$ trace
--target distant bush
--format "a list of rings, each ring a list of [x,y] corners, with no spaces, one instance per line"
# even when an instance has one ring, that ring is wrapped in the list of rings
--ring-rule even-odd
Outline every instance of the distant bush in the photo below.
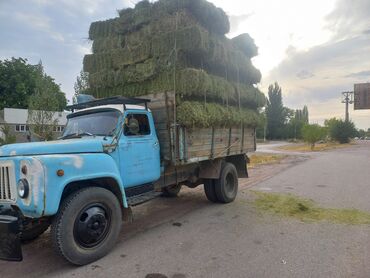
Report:
[[[303,125],[302,132],[303,140],[311,144],[311,149],[314,149],[315,145],[315,143],[325,138],[326,132],[324,128],[317,124],[308,124],[304,126]]]
[[[16,142],[16,138],[15,136],[11,134],[10,129],[11,128],[7,125],[5,125],[0,127],[0,131],[3,135],[4,138],[1,138],[0,136],[0,146],[8,144],[11,144]]]
[[[330,137],[334,140],[337,141],[342,144],[347,143],[349,143],[350,139],[355,137],[357,133],[357,131],[353,122],[349,121],[348,122],[341,120],[336,120],[330,125],[329,132]]]

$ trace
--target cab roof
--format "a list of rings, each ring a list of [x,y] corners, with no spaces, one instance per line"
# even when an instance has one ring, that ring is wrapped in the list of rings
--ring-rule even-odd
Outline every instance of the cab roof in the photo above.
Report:
[[[80,112],[93,110],[102,109],[114,109],[119,111],[122,113],[127,110],[146,110],[150,111],[151,110],[144,107],[145,106],[135,105],[125,105],[125,106],[121,104],[114,104],[110,105],[103,105],[91,107],[83,109],[74,112]]]
[[[144,109],[147,109],[147,103],[151,101],[148,99],[135,98],[131,98],[120,96],[115,96],[117,97],[113,97],[101,99],[97,99],[90,101],[80,103],[68,106],[67,107],[68,110],[72,110],[72,112],[77,109],[78,110],[96,107],[108,106],[113,105],[117,105],[122,106],[122,111],[127,110],[126,106],[130,105],[140,107],[136,105],[138,104],[142,104],[146,105]],[[128,108],[131,109],[136,109],[134,108]]]

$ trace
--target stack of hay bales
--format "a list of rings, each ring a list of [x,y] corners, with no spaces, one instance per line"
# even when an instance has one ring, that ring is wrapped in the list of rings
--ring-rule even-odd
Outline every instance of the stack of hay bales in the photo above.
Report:
[[[257,49],[252,38],[247,33],[229,40],[225,35],[229,31],[229,20],[224,11],[204,0],[160,0],[154,3],[146,1],[139,2],[134,9],[125,9],[119,12],[119,17],[112,19],[91,23],[89,37],[93,42],[92,48],[93,54],[84,56],[84,71],[89,73],[89,82],[92,94],[99,98],[120,95],[131,97],[136,97],[149,94],[176,90],[178,119],[181,124],[201,127],[229,125],[238,125],[242,122],[251,126],[255,125],[257,120],[256,109],[265,105],[265,97],[254,85],[260,81],[261,73],[251,64],[251,58],[257,55]]]

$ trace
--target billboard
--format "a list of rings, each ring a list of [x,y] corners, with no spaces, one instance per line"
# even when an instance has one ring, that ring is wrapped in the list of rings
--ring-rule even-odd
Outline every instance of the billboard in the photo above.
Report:
[[[355,84],[354,87],[354,110],[369,109],[370,109],[370,83],[362,83],[360,84]]]

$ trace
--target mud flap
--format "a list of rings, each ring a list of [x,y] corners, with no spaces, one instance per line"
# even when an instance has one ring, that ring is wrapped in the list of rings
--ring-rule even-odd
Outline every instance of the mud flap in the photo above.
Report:
[[[0,215],[0,259],[10,261],[22,261],[23,257],[22,256],[21,244],[20,239],[20,235],[19,222],[17,217],[5,215]]]

